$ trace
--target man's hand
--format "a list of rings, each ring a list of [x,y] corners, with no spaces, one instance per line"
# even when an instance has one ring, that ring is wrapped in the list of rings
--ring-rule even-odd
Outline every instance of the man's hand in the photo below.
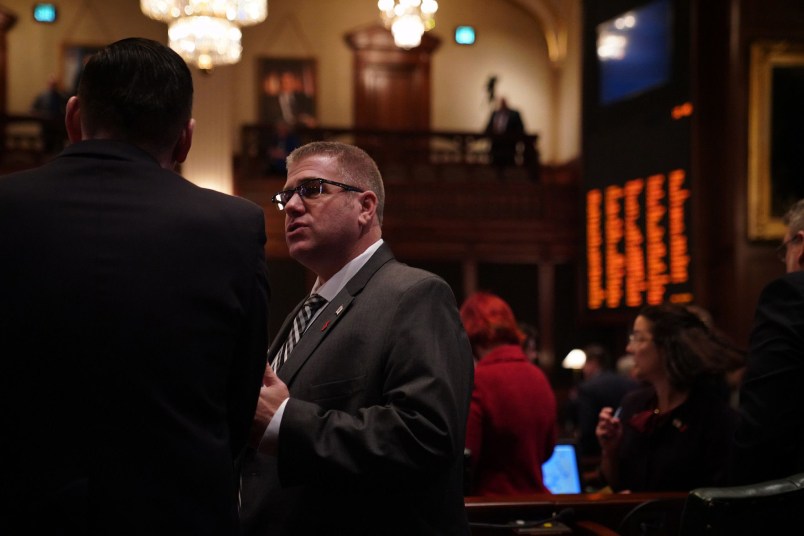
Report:
[[[263,382],[258,399],[256,411],[251,431],[251,443],[252,447],[257,448],[272,418],[283,401],[289,397],[289,392],[286,385],[278,378],[270,366],[267,366],[264,373]]]

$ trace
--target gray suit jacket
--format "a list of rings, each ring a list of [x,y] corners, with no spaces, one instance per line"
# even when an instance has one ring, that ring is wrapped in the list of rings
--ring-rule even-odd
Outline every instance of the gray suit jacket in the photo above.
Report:
[[[277,374],[288,386],[291,395],[282,417],[277,458],[252,452],[244,468],[241,512],[246,534],[468,534],[462,491],[462,464],[466,422],[473,378],[472,352],[461,324],[452,290],[439,276],[397,262],[387,245],[383,245],[314,321]],[[288,318],[269,351],[269,362],[286,337],[295,310]]]

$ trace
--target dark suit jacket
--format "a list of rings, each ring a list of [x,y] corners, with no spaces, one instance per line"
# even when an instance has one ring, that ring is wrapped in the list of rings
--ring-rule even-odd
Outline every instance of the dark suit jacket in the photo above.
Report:
[[[469,534],[462,496],[463,448],[473,372],[471,349],[459,319],[454,297],[447,283],[433,274],[398,263],[384,244],[314,321],[277,374],[289,386],[290,396],[280,426],[277,458],[258,454],[246,465],[243,475],[243,518],[247,535],[315,534],[405,534],[428,535]],[[283,343],[295,310],[288,318],[269,351],[269,361]]]
[[[736,435],[735,447],[737,456],[733,471],[734,483],[745,484],[786,477],[804,470],[804,272],[795,272],[778,279],[767,285],[761,294],[751,335],[748,365],[740,392],[740,422]]]
[[[498,165],[514,165],[515,159],[517,144],[522,142],[521,136],[525,134],[524,126],[521,115],[517,110],[511,109],[506,109],[508,116],[503,132],[498,132],[495,128],[495,123],[498,117],[502,112],[496,109],[492,114],[485,130],[486,134],[491,135],[491,151],[492,163]]]
[[[95,534],[235,534],[238,528],[235,461],[245,445],[265,364],[268,291],[264,258],[265,231],[262,209],[250,202],[193,185],[175,173],[160,168],[155,160],[134,146],[113,141],[81,141],[41,168],[0,178],[0,375],[2,404],[1,523],[23,522],[24,533],[72,534],[64,525],[74,523]],[[47,532],[40,523],[53,524]]]
[[[302,117],[315,118],[315,104],[314,99],[303,92],[293,92],[292,97],[291,111],[292,119],[284,118],[279,95],[267,95],[263,97],[264,115],[264,119],[268,124],[273,124],[279,120],[285,120],[294,126]]]

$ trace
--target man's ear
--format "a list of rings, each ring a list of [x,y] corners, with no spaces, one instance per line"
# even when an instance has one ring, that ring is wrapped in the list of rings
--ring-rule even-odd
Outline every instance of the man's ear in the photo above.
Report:
[[[65,124],[68,138],[71,143],[75,143],[83,139],[83,133],[81,125],[80,103],[77,96],[73,96],[69,98],[66,109],[65,120]]]
[[[183,163],[186,159],[192,144],[192,140],[195,124],[195,120],[191,118],[187,122],[183,128],[173,151],[172,158],[175,163]]]
[[[799,250],[799,253],[796,262],[799,270],[804,272],[804,231],[799,231],[796,233],[799,237],[799,241],[802,245]]]
[[[371,191],[367,191],[359,194],[360,198],[361,209],[359,217],[359,222],[363,225],[367,224],[375,217],[377,206],[377,197],[375,193]]]

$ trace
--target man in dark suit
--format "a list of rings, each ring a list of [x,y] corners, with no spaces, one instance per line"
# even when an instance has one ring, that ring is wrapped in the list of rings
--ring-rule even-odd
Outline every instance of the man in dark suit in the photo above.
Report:
[[[486,134],[491,136],[491,160],[493,165],[500,167],[511,166],[515,164],[515,160],[517,145],[523,142],[521,138],[524,134],[524,126],[520,113],[516,110],[508,107],[506,99],[501,98],[497,109],[492,113],[485,130]]]
[[[377,165],[361,148],[334,142],[316,142],[300,147],[289,156],[286,188],[272,199],[285,213],[285,232],[290,255],[318,276],[311,293],[327,300],[313,319],[293,322],[302,304],[289,316],[269,350],[269,359],[279,372],[267,368],[254,425],[254,458],[244,466],[241,511],[247,535],[322,534],[364,534],[468,535],[463,498],[462,476],[465,430],[473,377],[472,353],[450,287],[436,275],[399,263],[380,236],[385,192]],[[287,357],[282,347],[298,333],[304,334]]]
[[[804,361],[804,200],[800,200],[786,214],[787,231],[778,252],[780,260],[785,263],[787,274],[767,285],[760,296],[751,336],[748,363],[739,395],[741,420],[735,438],[736,458],[733,474],[735,484],[746,484],[786,477],[804,471]]]
[[[314,97],[304,92],[299,75],[291,71],[287,70],[280,73],[270,73],[263,79],[264,105],[264,120],[271,125],[281,121],[294,128],[305,126],[312,127],[316,126]]]
[[[171,170],[190,150],[194,122],[191,118],[192,77],[185,63],[174,51],[154,41],[132,38],[109,45],[87,62],[76,97],[69,99],[65,122],[72,145],[43,167],[0,178],[0,325],[2,401],[0,483],[0,534],[185,534],[217,536],[240,533],[237,506],[238,462],[248,438],[265,365],[268,293],[264,256],[264,212],[251,202],[195,186]]]

